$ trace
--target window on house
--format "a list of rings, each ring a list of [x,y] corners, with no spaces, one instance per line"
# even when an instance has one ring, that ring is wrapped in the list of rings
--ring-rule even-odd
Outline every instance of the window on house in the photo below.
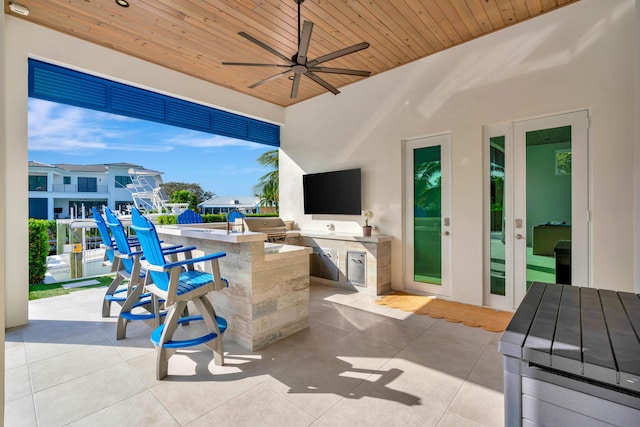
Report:
[[[70,185],[71,183],[71,177],[69,176],[64,176],[63,179],[63,184],[66,185]]]
[[[126,188],[127,185],[132,183],[131,178],[128,176],[115,176],[115,187],[118,188]]]
[[[93,177],[78,177],[78,192],[97,192],[97,178]]]
[[[47,191],[47,176],[38,176],[32,175],[34,176],[29,176],[29,191]]]

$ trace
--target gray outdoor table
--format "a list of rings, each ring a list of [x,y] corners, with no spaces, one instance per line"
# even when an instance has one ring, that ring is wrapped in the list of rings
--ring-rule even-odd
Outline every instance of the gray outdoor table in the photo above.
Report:
[[[499,351],[503,354],[505,409],[505,426],[525,425],[570,426],[612,425],[640,426],[640,295],[629,293],[553,284],[533,283],[500,340]]]

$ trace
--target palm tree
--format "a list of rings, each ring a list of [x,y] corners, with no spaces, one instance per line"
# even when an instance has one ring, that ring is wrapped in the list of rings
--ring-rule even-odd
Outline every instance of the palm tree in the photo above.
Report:
[[[257,185],[253,187],[256,196],[260,198],[260,202],[261,206],[273,206],[277,208],[279,200],[279,166],[278,162],[279,158],[279,149],[264,152],[257,160],[262,166],[274,168],[272,170],[261,177]]]
[[[415,190],[414,188],[414,202],[415,206],[423,210],[424,213],[430,212],[439,211],[441,207],[441,167],[439,159],[438,161],[429,161],[418,164],[414,173]]]

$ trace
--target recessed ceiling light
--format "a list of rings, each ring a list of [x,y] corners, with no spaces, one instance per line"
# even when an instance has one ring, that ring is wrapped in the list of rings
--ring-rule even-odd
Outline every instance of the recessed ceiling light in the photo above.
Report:
[[[126,0],[115,0],[115,3],[120,6],[126,8],[130,6],[129,2]]]
[[[13,12],[21,15],[28,16],[30,11],[27,7],[17,3],[11,2],[9,4],[9,9]]]

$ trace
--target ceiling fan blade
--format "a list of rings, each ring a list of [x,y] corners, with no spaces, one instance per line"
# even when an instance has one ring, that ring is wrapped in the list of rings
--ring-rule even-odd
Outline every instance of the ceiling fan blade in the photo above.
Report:
[[[339,74],[351,75],[369,77],[372,73],[369,71],[357,70],[343,69],[339,68],[319,67],[308,67],[308,70],[314,72],[330,73]]]
[[[299,73],[295,73],[295,76],[293,80],[292,88],[290,98],[294,100],[297,96],[298,89],[301,78],[301,74]]]
[[[262,42],[248,34],[244,32],[239,32],[238,35],[239,35],[268,51],[283,60],[287,63],[291,65],[296,65],[293,61],[271,47]]]
[[[290,65],[278,64],[267,64],[253,63],[231,62],[222,62],[222,65],[243,66],[267,67],[283,67],[288,68],[292,67]]]
[[[310,70],[303,74],[308,77],[312,80],[326,89],[336,95],[340,93],[340,91],[318,76],[312,72]]]
[[[313,23],[308,21],[304,21],[299,44],[297,58],[297,63],[305,66],[307,59],[307,54],[309,46],[313,28]]]
[[[307,63],[307,67],[311,67],[321,63],[347,55],[367,48],[369,47],[369,43],[363,42],[358,44],[345,48],[339,50],[322,56],[311,61]]]
[[[249,88],[255,88],[269,81],[274,80],[285,75],[289,73],[293,70],[289,69],[285,71],[269,77],[258,82],[253,84],[254,85],[249,86]]]

